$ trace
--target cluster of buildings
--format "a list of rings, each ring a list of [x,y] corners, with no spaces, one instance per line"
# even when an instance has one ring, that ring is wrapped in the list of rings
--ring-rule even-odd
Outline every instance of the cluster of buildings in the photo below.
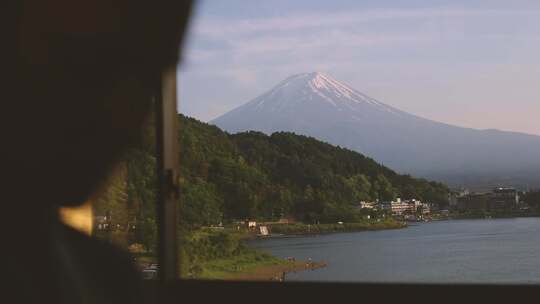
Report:
[[[419,200],[414,199],[404,200],[398,198],[394,201],[374,202],[360,202],[359,207],[360,208],[374,209],[381,210],[386,210],[390,211],[394,215],[411,215],[420,214],[425,215],[431,213],[431,208],[429,204],[423,203]]]
[[[449,204],[451,209],[459,211],[506,211],[518,209],[520,206],[520,200],[519,193],[515,188],[501,187],[497,187],[490,192],[476,193],[472,193],[466,190],[452,191],[449,198]]]

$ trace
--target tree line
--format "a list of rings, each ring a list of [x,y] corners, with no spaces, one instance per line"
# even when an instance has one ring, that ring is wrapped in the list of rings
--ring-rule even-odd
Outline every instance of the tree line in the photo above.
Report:
[[[360,201],[392,200],[398,197],[405,199],[416,198],[430,203],[443,204],[447,201],[448,188],[443,184],[399,174],[356,152],[319,141],[313,138],[286,132],[280,132],[268,135],[258,132],[249,132],[229,134],[216,127],[179,114],[180,199],[179,217],[182,230],[245,219],[266,220],[276,220],[282,218],[293,218],[298,221],[308,223],[356,222],[363,217],[357,207]],[[146,248],[154,248],[156,241],[156,166],[154,128],[150,121],[140,144],[128,151],[104,187],[93,200],[95,215],[105,216],[124,227],[129,223],[136,223],[135,231],[116,231],[103,237],[120,239],[124,244],[139,243],[144,244]]]
[[[390,169],[359,153],[322,142],[313,138],[288,132],[279,132],[269,135],[253,131],[234,134],[229,134],[214,126],[180,115],[180,130],[179,134],[181,173],[181,204],[183,212],[181,216],[185,223],[196,225],[210,225],[237,219],[275,220],[284,217],[291,217],[299,221],[310,223],[330,223],[338,221],[351,222],[358,221],[360,214],[357,208],[359,201],[389,201],[399,197],[403,199],[418,199],[435,204],[446,204],[449,189],[443,184],[396,173]]]

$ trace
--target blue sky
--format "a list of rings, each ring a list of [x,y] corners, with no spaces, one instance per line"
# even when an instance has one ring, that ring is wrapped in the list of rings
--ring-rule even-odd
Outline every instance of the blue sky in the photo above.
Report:
[[[458,0],[436,1],[357,1],[280,0],[264,1],[242,0],[203,0],[198,4],[190,30],[190,34],[184,46],[183,62],[179,70],[179,111],[204,121],[208,121],[256,97],[290,75],[305,72],[322,71],[360,91],[385,103],[420,116],[452,124],[483,129],[491,128],[540,134],[540,1],[464,1]]]

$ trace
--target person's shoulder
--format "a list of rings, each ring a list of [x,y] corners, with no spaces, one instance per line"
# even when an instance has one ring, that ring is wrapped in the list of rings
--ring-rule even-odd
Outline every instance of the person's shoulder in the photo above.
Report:
[[[85,270],[95,279],[109,281],[112,283],[120,281],[128,284],[139,285],[141,277],[130,254],[124,250],[106,241],[95,238],[82,233],[66,225],[62,225],[62,232],[67,245]]]
[[[131,257],[127,252],[112,244],[106,241],[95,238],[82,233],[68,226],[62,225],[63,240],[78,263],[78,268],[86,279],[93,289],[98,290],[103,294],[107,294],[109,298],[115,299],[119,303],[141,303],[145,295],[142,289],[142,279],[139,271],[137,271],[134,263]]]

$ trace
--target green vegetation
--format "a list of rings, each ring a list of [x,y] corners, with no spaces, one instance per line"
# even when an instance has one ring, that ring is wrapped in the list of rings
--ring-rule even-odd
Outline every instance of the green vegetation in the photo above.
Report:
[[[359,201],[391,200],[400,197],[404,199],[414,198],[433,203],[446,203],[448,189],[442,184],[399,174],[356,152],[324,143],[313,138],[282,132],[267,135],[257,132],[249,132],[232,135],[212,126],[179,114],[180,174],[180,187],[179,217],[181,272],[184,277],[207,278],[223,278],[263,266],[279,266],[286,262],[245,246],[242,242],[245,234],[230,230],[213,230],[205,227],[222,224],[229,226],[239,220],[275,221],[282,218],[295,219],[299,224],[272,226],[273,233],[316,233],[401,228],[403,224],[389,219],[378,221],[373,219],[383,219],[383,213],[357,209]],[[96,231],[97,236],[110,240],[125,247],[138,248],[137,256],[143,261],[151,261],[155,255],[156,237],[155,150],[153,128],[149,126],[141,144],[128,152],[107,183],[107,187],[93,199],[95,215],[106,216],[111,229]],[[367,222],[367,214],[372,220]]]
[[[275,133],[269,136],[259,132],[248,132],[231,135],[214,126],[180,115],[181,178],[182,200],[182,222],[187,225],[200,226],[222,223],[237,219],[275,220],[284,217],[292,217],[301,222],[314,223],[359,222],[363,217],[356,207],[359,201],[391,200],[400,197],[404,199],[414,198],[433,203],[444,204],[447,200],[448,188],[442,184],[399,174],[356,152],[324,143],[313,138],[282,132]]]
[[[209,229],[204,229],[195,231],[184,231],[181,244],[180,243],[182,264],[181,267],[181,276],[188,278],[215,279],[224,279],[232,274],[249,271],[262,266],[286,264],[286,261],[274,257],[266,253],[255,250],[243,244],[242,240],[247,237],[245,232],[240,233],[232,231],[217,231]]]

